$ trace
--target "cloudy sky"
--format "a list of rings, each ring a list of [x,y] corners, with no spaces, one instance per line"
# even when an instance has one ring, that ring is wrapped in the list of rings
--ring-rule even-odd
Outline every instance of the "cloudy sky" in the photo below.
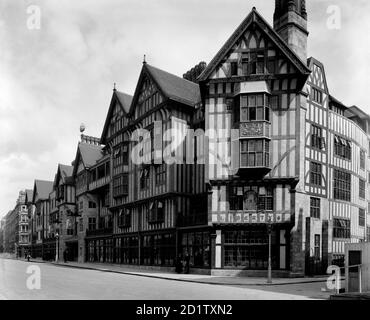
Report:
[[[56,171],[58,163],[70,164],[74,158],[79,137],[79,124],[86,123],[86,134],[100,137],[115,81],[119,90],[132,94],[135,88],[145,53],[149,63],[179,76],[202,60],[209,62],[218,50],[254,6],[271,24],[275,0],[81,0],[77,1],[69,0],[1,0],[0,5],[0,217],[14,207],[19,190],[33,187],[34,178],[52,180]],[[309,19],[309,56],[314,56],[325,64],[329,89],[340,100],[349,105],[358,105],[370,113],[370,99],[367,93],[370,87],[370,44],[369,23],[370,2],[366,0],[307,0]],[[342,12],[340,29],[328,29],[328,5],[337,5]],[[41,11],[41,29],[29,29],[27,23],[31,17],[27,10],[30,5],[37,5]]]

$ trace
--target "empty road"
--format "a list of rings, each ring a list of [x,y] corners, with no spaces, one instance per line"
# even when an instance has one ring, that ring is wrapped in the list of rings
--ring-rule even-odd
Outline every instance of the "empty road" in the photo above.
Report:
[[[222,299],[231,300],[263,300],[267,299],[280,300],[305,299],[305,295],[283,293],[282,287],[276,288],[271,288],[274,292],[267,288],[245,287],[239,287],[192,283],[122,274],[64,267],[42,263],[20,261],[0,258],[0,299],[23,300],[45,299],[50,300],[84,300],[91,299],[104,300],[108,299],[119,300],[195,300],[218,300]],[[40,273],[40,288],[37,288],[38,282],[38,273]],[[31,288],[36,285],[36,289]]]

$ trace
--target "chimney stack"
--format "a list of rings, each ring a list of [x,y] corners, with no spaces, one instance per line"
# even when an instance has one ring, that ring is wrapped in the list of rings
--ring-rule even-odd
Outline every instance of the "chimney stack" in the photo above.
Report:
[[[306,0],[275,0],[274,29],[306,65],[307,63],[307,43],[309,34],[307,30],[307,21]]]

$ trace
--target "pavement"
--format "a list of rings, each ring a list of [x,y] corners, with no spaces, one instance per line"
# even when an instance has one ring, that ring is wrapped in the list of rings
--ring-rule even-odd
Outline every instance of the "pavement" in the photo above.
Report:
[[[65,263],[61,262],[56,263],[54,262],[50,262],[51,264],[65,267],[86,269],[117,273],[134,275],[138,276],[155,278],[188,282],[202,283],[222,285],[244,286],[246,285],[263,286],[295,284],[312,283],[326,283],[328,276],[322,277],[287,278],[274,278],[272,284],[268,284],[266,278],[256,277],[219,276],[204,275],[196,274],[180,274],[160,271],[136,269],[132,267],[123,266],[111,264],[93,263],[85,263],[69,262]]]
[[[65,263],[60,261],[58,263],[54,262],[44,261],[40,259],[31,259],[30,262],[46,263],[62,267],[76,268],[83,269],[132,275],[154,278],[187,282],[201,283],[222,285],[243,286],[249,285],[250,286],[270,286],[287,285],[313,283],[326,283],[328,276],[305,277],[301,278],[273,278],[272,283],[268,285],[266,278],[256,277],[221,276],[217,276],[194,274],[180,274],[168,272],[152,270],[148,271],[131,266],[103,263],[87,263],[69,262]],[[22,262],[27,260],[18,258]]]
[[[27,262],[26,260],[4,259],[0,257],[0,299],[25,300],[38,300],[42,299],[51,300],[152,300],[296,300],[329,299],[328,293],[323,294],[320,290],[322,283],[312,283],[272,286],[254,286],[237,284],[221,285],[217,283],[204,283],[202,279],[215,278],[210,276],[192,275],[169,275],[162,272],[137,272],[115,271],[109,266],[102,267],[95,264],[93,269],[89,264],[81,265],[69,263],[65,264],[57,264],[35,261]],[[40,283],[38,289],[32,286],[38,283],[36,277]]]

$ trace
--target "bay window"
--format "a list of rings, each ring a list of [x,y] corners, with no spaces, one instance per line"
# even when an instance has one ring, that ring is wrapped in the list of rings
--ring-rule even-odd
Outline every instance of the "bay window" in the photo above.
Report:
[[[261,94],[246,95],[241,97],[240,112],[240,122],[259,121],[270,121],[270,114],[268,104],[268,98],[265,94],[261,93]]]
[[[264,139],[257,139],[255,140],[241,140],[241,150],[240,167],[269,167],[269,152],[270,142]]]

